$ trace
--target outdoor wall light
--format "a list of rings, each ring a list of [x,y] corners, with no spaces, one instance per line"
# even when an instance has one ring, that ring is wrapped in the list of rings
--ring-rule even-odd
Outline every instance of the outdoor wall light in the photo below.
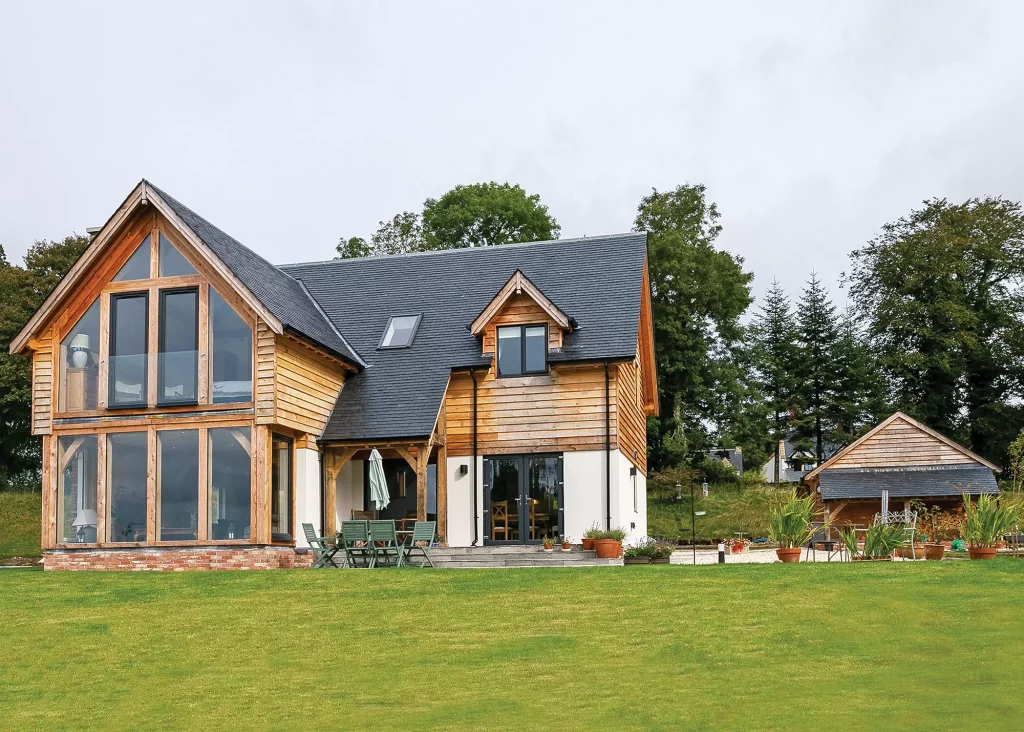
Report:
[[[461,464],[459,468],[459,475],[462,476],[466,476],[468,473],[469,466],[465,464]]]

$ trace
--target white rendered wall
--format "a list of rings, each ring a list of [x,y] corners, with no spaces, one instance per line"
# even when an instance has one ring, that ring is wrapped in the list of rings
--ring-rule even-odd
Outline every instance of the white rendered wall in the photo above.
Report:
[[[612,527],[620,527],[627,532],[626,543],[635,543],[640,539],[647,536],[646,489],[646,478],[638,469],[635,476],[636,492],[634,502],[634,477],[629,474],[633,466],[629,459],[616,449],[612,454],[612,478],[613,482],[612,501]]]
[[[563,493],[565,526],[562,532],[571,538],[574,543],[579,543],[587,530],[595,523],[603,530],[607,524],[606,485],[606,451],[563,452]],[[614,460],[617,453],[613,451],[613,466],[612,479],[615,480]]]
[[[449,546],[471,546],[474,537],[473,528],[474,517],[472,456],[456,457],[449,456],[447,462],[448,480],[447,527],[448,535],[447,539]],[[483,458],[478,455],[476,476],[477,488],[477,513],[482,516],[483,508],[482,478]],[[482,545],[482,517],[477,524],[477,545]],[[461,475],[460,471],[461,466],[467,466],[467,475]]]
[[[293,535],[296,540],[296,546],[301,547],[308,546],[302,526],[303,523],[311,523],[319,533],[321,511],[320,494],[320,474],[319,453],[316,449],[298,448],[295,452],[295,511]]]
[[[336,522],[335,531],[340,530],[340,522],[351,519],[352,511],[364,510],[363,503],[364,490],[363,485],[363,477],[364,469],[362,460],[351,460],[344,464],[338,474],[336,486]]]

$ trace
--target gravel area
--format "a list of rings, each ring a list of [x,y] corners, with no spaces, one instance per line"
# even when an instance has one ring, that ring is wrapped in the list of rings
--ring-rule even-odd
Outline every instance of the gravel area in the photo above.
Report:
[[[751,549],[744,553],[735,555],[725,554],[725,564],[774,563],[779,561],[773,548],[771,549]],[[718,549],[711,550],[698,546],[696,554],[696,564],[718,564]],[[681,549],[673,552],[670,558],[670,564],[687,565],[693,565],[693,554],[692,549]],[[825,562],[828,558],[828,553],[819,549],[816,553],[816,561]],[[805,554],[801,554],[801,562],[810,561]],[[838,557],[833,557],[833,561],[838,561]]]

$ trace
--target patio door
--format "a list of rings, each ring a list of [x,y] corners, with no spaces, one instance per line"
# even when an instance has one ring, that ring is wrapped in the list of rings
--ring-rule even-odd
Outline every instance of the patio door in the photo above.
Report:
[[[563,479],[563,461],[560,455],[527,455],[484,457],[484,544],[518,544],[539,543],[546,535],[556,539],[561,535],[564,524]]]

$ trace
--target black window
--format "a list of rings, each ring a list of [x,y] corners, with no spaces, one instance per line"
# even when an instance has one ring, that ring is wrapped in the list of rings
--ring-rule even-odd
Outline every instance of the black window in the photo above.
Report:
[[[525,325],[523,326],[505,326],[497,328],[497,360],[499,376],[510,376],[547,373],[547,325]]]
[[[197,403],[198,348],[198,289],[191,288],[178,290],[165,290],[160,293],[159,349],[158,362],[158,400],[159,404]]]
[[[210,329],[212,334],[212,399],[214,403],[247,402],[252,401],[252,329],[214,289],[210,287],[209,294]]]
[[[292,532],[292,511],[293,493],[292,470],[292,453],[293,441],[289,438],[273,433],[272,440],[271,501],[271,519],[272,541],[291,541],[293,537]]]
[[[145,406],[147,402],[147,367],[148,297],[145,292],[121,295],[112,295],[110,305],[110,321],[109,407]]]

